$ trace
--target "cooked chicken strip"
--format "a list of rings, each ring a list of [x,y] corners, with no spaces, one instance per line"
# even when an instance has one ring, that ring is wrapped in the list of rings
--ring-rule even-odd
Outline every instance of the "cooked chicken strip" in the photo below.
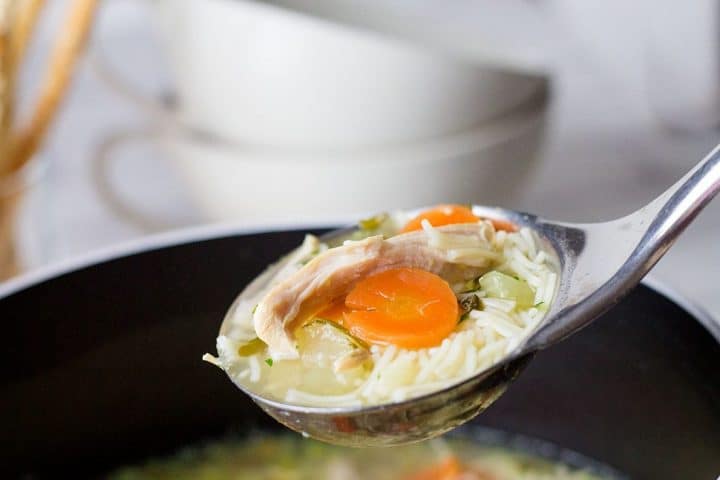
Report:
[[[337,299],[346,295],[359,280],[378,272],[399,267],[419,268],[437,274],[451,282],[473,278],[500,258],[491,248],[494,230],[485,223],[452,225],[399,235],[386,240],[381,236],[375,236],[327,250],[316,257],[295,273],[275,285],[259,303],[252,318],[257,336],[268,345],[271,356],[276,359],[297,358],[299,354],[294,343],[294,330]]]
[[[256,338],[252,317],[252,312],[260,300],[266,296],[273,286],[297,272],[307,262],[326,248],[316,236],[308,234],[301,245],[275,263],[271,265],[261,274],[245,287],[231,308],[233,313],[228,322],[224,322],[221,335],[229,335],[234,340],[244,343]]]

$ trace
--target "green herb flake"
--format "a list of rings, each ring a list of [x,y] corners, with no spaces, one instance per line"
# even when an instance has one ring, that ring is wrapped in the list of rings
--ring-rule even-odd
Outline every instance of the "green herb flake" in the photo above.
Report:
[[[265,362],[268,366],[272,367],[273,365],[273,360],[272,358],[269,358],[265,359]]]
[[[480,300],[477,295],[472,294],[465,297],[459,302],[461,309],[464,313],[467,313],[474,309],[478,309],[480,306]]]
[[[250,313],[254,315],[258,307],[258,304],[255,304],[252,309]]]
[[[470,311],[480,308],[481,304],[480,300],[478,296],[473,294],[474,295],[469,295],[458,301],[461,313],[457,324],[461,323],[469,317]]]
[[[385,221],[388,217],[388,213],[380,213],[380,214],[364,219],[360,220],[358,223],[359,229],[367,231],[372,231],[378,229]]]
[[[537,308],[543,305],[544,305],[545,302],[543,301],[541,301],[532,306],[535,308]]]

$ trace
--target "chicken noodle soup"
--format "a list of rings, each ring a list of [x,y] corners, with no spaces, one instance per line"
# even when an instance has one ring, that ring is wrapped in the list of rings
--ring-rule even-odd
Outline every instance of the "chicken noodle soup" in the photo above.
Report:
[[[302,245],[249,286],[243,293],[217,341],[217,357],[206,355],[205,359],[223,368],[238,385],[265,397],[299,405],[326,406],[359,406],[396,402],[441,389],[479,373],[509,354],[538,326],[553,300],[557,282],[557,262],[533,231],[501,221],[478,218],[468,207],[442,205],[414,217],[404,212],[362,220],[357,231],[339,245],[330,245],[309,234]]]
[[[230,479],[277,480],[358,480],[363,479],[386,480],[597,480],[601,478],[592,473],[528,455],[517,453],[497,447],[479,446],[467,440],[435,440],[425,443],[392,448],[352,449],[328,445],[286,434],[280,435],[257,436],[246,440],[220,442],[200,448],[188,449],[169,459],[152,461],[142,466],[125,468],[110,475],[111,480],[189,479],[198,480]]]

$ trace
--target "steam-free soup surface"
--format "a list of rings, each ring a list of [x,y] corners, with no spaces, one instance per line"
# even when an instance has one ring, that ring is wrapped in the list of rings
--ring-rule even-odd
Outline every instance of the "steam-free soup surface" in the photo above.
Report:
[[[462,439],[438,440],[407,446],[379,449],[349,449],[307,440],[291,434],[256,436],[248,439],[220,442],[197,448],[184,450],[171,458],[155,460],[141,466],[125,468],[109,476],[113,480],[175,479],[214,480],[219,479],[291,480],[446,480],[593,480],[601,477],[557,463],[495,447],[484,447]]]

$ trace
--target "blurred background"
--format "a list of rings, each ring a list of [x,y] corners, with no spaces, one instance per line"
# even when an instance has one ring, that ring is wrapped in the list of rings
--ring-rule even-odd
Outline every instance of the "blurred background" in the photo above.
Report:
[[[720,2],[625,1],[581,2],[566,0],[461,1],[295,0],[262,2],[246,0],[3,0],[2,107],[3,154],[0,158],[0,276],[5,278],[72,259],[91,251],[185,227],[220,224],[246,229],[343,223],[369,212],[443,202],[469,202],[500,205],[568,221],[600,221],[627,214],[663,191],[705,155],[720,140]],[[720,272],[720,202],[707,209],[651,274],[720,316],[720,297],[714,282]]]

